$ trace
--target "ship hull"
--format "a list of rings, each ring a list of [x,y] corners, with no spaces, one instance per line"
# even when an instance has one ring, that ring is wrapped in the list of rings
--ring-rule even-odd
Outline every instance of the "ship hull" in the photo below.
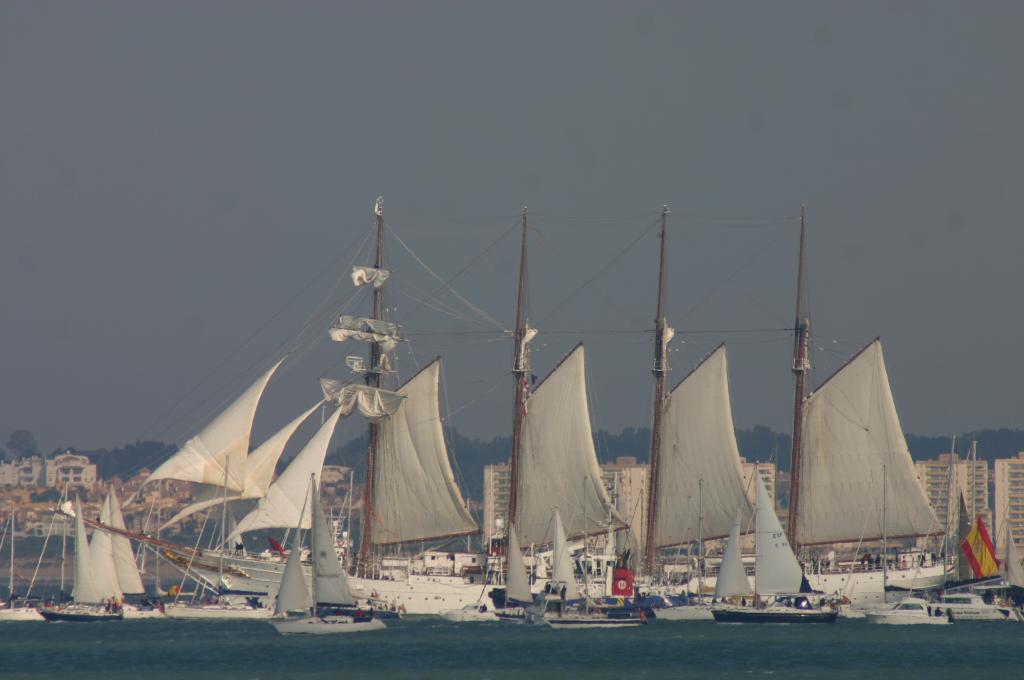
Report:
[[[832,610],[827,611],[813,610],[763,609],[758,609],[737,607],[713,608],[712,613],[716,622],[723,623],[758,623],[811,624],[834,623],[838,615],[838,611]]]

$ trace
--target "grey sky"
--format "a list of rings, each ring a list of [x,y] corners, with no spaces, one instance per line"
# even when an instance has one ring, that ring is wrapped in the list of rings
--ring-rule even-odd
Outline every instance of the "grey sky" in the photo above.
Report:
[[[440,276],[454,275],[516,219],[525,203],[542,235],[531,243],[531,316],[538,322],[671,205],[669,318],[680,331],[781,328],[792,323],[797,213],[808,204],[811,288],[817,381],[873,336],[881,334],[905,430],[935,434],[991,426],[1021,426],[1022,323],[1019,306],[1024,150],[1020,3],[600,3],[28,2],[0,3],[0,320],[0,434],[30,427],[42,445],[114,446],[141,436],[181,439],[292,336],[325,298],[350,294],[349,285],[336,286],[352,244],[370,227],[373,197],[385,195],[387,222]],[[722,339],[729,342],[736,422],[788,429],[790,340],[784,333],[702,333],[677,346],[672,383]],[[509,431],[509,344],[489,336],[429,336],[415,342],[419,359],[445,353],[448,398],[457,428],[477,436]],[[589,288],[539,324],[543,330],[648,328],[653,317],[656,240],[652,231]],[[588,344],[595,424],[612,430],[648,422],[650,346],[646,335],[579,333]],[[318,342],[272,384],[256,424],[261,435],[318,398],[316,379],[353,348],[329,344],[321,326]],[[511,235],[455,282],[458,290],[506,326],[511,325],[517,241]],[[391,240],[398,320],[435,283]],[[576,334],[548,334],[534,357],[534,372],[543,375],[576,340]],[[482,328],[422,309],[407,321],[413,331]],[[198,389],[199,381],[260,327],[260,333]]]

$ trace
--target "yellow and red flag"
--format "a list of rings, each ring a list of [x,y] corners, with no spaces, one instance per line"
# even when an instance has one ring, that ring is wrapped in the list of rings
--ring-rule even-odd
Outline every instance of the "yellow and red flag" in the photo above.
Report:
[[[983,578],[998,573],[999,565],[993,544],[981,517],[978,517],[977,522],[960,546],[972,569],[975,578]]]

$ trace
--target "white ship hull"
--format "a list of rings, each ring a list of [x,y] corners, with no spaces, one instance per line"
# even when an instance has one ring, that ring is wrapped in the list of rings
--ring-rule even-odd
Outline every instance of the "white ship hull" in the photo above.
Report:
[[[155,609],[145,609],[132,605],[123,605],[124,620],[130,620],[165,619],[167,618],[163,612]]]
[[[266,620],[272,616],[272,610],[265,608],[256,609],[248,607],[212,605],[208,606],[196,606],[181,604],[167,604],[165,608],[165,616],[172,619],[189,620]]]
[[[377,619],[366,621],[355,621],[351,618],[342,616],[308,617],[271,621],[274,628],[281,634],[287,635],[298,634],[310,634],[317,635],[355,633],[382,630],[386,628],[385,624]]]
[[[714,617],[710,606],[698,604],[696,605],[683,605],[671,607],[656,608],[653,610],[656,619],[660,621],[713,621]]]
[[[0,622],[7,621],[44,621],[43,617],[37,609],[29,607],[16,607],[12,608],[0,608]]]

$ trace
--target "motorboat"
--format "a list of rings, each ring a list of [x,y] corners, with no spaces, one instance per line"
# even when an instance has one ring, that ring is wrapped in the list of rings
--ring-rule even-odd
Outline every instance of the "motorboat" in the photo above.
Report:
[[[19,606],[6,605],[8,606],[0,606],[0,622],[7,621],[42,621],[44,620],[37,607],[25,605]]]
[[[942,625],[952,623],[952,618],[949,614],[949,610],[940,604],[932,604],[920,598],[907,598],[886,609],[866,612],[866,617],[869,623],[896,625]]]
[[[988,604],[980,595],[973,593],[957,593],[955,594],[948,594],[940,598],[938,605],[948,611],[954,620],[971,621],[1007,621],[1022,622],[1022,617],[1020,611],[1011,605]]]

